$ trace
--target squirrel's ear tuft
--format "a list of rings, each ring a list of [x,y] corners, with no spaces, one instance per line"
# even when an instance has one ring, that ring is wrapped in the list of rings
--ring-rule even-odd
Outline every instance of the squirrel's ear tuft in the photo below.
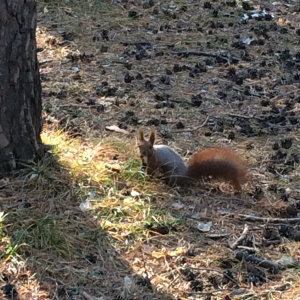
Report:
[[[152,145],[153,147],[156,137],[156,128],[153,126],[151,129],[151,133],[149,139],[149,141]]]
[[[144,135],[143,130],[141,127],[138,132],[138,139],[140,142],[144,141]]]

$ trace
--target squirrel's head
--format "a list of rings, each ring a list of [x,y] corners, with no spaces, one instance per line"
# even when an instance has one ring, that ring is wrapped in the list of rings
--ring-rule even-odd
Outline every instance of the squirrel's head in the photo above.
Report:
[[[153,148],[155,141],[156,135],[156,131],[155,127],[152,127],[151,132],[149,139],[150,140],[145,140],[144,135],[143,129],[141,128],[139,129],[138,136],[138,145],[140,153],[140,157],[142,161],[143,166],[147,166],[149,161],[150,160],[154,153],[154,148]]]

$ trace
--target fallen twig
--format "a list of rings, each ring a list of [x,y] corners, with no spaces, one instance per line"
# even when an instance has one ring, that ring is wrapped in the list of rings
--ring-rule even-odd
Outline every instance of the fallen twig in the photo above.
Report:
[[[220,212],[221,215],[225,215],[242,218],[243,219],[247,221],[258,222],[270,223],[277,224],[283,223],[288,224],[300,224],[300,218],[276,218],[260,217],[243,214],[239,214],[227,212]]]
[[[194,128],[188,129],[177,130],[173,130],[172,133],[190,132],[196,131],[197,130],[205,126],[207,123],[210,117],[211,116],[207,116],[207,117],[204,122],[200,125]]]
[[[266,97],[266,94],[264,93],[254,93],[249,91],[249,96],[261,97]],[[233,87],[233,90],[243,93],[244,93],[244,90],[240,89],[236,87]]]
[[[124,46],[147,46],[152,48],[154,46],[149,42],[122,42],[119,44],[122,44]]]
[[[91,108],[95,108],[99,107],[96,105],[89,105],[73,104],[68,104],[66,105],[60,105],[59,108],[73,108],[71,107],[80,108],[87,109]]]
[[[241,261],[243,260],[247,262],[249,262],[263,268],[268,269],[274,272],[278,272],[279,270],[283,270],[287,267],[281,264],[277,264],[277,263],[270,260],[266,260],[262,258],[260,258],[252,254],[247,253],[247,252],[240,251],[236,253],[236,258]]]
[[[122,129],[115,125],[111,125],[113,126],[106,126],[105,129],[109,131],[112,131],[127,135],[130,134],[129,131]]]
[[[232,249],[236,249],[239,244],[246,238],[249,230],[249,226],[246,224],[245,223],[244,229],[240,237],[234,242],[230,245],[228,246]]]
[[[185,292],[189,295],[205,296],[212,296],[212,295],[223,291],[227,291],[227,289],[223,289],[219,288],[221,289],[216,289],[212,291],[206,292]]]
[[[213,233],[209,234],[205,234],[205,237],[216,240],[217,239],[219,239],[224,238],[229,236],[229,234],[227,233]]]
[[[294,260],[294,259],[290,262],[278,262],[278,263],[273,261],[264,259],[248,253],[244,251],[240,251],[236,253],[236,258],[241,261],[243,260],[250,263],[269,270],[274,272],[287,269],[288,268],[299,268],[300,264],[300,260]]]
[[[226,115],[229,115],[227,116],[233,117],[245,119],[253,119],[261,121],[265,121],[264,120],[263,118],[256,117],[254,116],[242,115],[230,113]]]
[[[263,241],[263,246],[267,247],[271,245],[278,245],[282,242],[281,241],[280,239],[275,239],[277,240],[267,240]]]
[[[53,59],[47,59],[39,61],[39,66],[41,66],[45,64],[49,63],[53,61]]]
[[[92,296],[87,293],[83,291],[82,294],[83,298],[87,300],[109,300],[109,298],[104,297],[106,296],[97,297]]]
[[[169,53],[176,55],[182,55],[187,56],[191,55],[198,56],[213,57],[218,59],[219,61],[220,62],[225,63],[229,63],[233,60],[225,56],[224,56],[217,54],[209,52],[201,51],[172,51]]]

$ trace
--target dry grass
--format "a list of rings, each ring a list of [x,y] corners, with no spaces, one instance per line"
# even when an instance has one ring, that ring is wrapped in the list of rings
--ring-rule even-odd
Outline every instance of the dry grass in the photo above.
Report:
[[[5,185],[5,193],[12,196],[2,199],[3,210],[9,212],[1,218],[2,250],[2,273],[8,282],[13,275],[9,265],[19,258],[18,272],[23,272],[24,267],[28,273],[31,267],[38,272],[36,277],[32,274],[25,276],[38,289],[48,290],[53,297],[59,299],[72,297],[86,284],[90,285],[96,279],[104,282],[96,287],[97,294],[101,293],[101,286],[105,295],[108,289],[113,290],[112,285],[119,284],[116,293],[122,293],[124,276],[118,273],[131,274],[129,264],[123,260],[118,252],[130,250],[137,242],[148,240],[150,233],[145,227],[146,223],[170,224],[175,221],[161,210],[159,211],[150,205],[153,194],[142,173],[139,172],[139,165],[135,157],[133,147],[129,144],[115,140],[103,140],[99,143],[71,138],[65,133],[45,128],[42,136],[44,143],[52,145],[53,149],[49,155],[37,163],[29,165]],[[17,289],[21,299],[29,299],[22,291],[27,288],[19,281]],[[126,154],[126,160],[120,148],[121,145],[132,152]],[[41,293],[38,299],[49,299]],[[41,280],[42,288],[38,285],[37,280]],[[96,265],[91,264],[93,260],[97,261]],[[156,216],[153,221],[152,215]]]

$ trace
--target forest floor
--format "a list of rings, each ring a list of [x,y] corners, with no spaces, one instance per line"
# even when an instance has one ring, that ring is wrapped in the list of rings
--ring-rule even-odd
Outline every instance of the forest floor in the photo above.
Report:
[[[78,300],[149,299],[300,299],[300,196],[299,192],[300,132],[300,4],[296,1],[237,1],[233,0],[191,1],[153,1],[39,0],[37,41],[43,92],[43,142],[53,147],[41,162],[29,165],[14,177],[2,179],[0,193],[2,211],[0,215],[1,253],[1,299],[74,299]],[[190,188],[170,188],[158,181],[145,177],[141,171],[136,136],[140,126],[149,134],[151,126],[157,126],[158,141],[175,149],[187,160],[196,149],[214,146],[225,146],[233,149],[248,162],[250,178],[240,194],[235,194],[228,184],[206,181]]]

